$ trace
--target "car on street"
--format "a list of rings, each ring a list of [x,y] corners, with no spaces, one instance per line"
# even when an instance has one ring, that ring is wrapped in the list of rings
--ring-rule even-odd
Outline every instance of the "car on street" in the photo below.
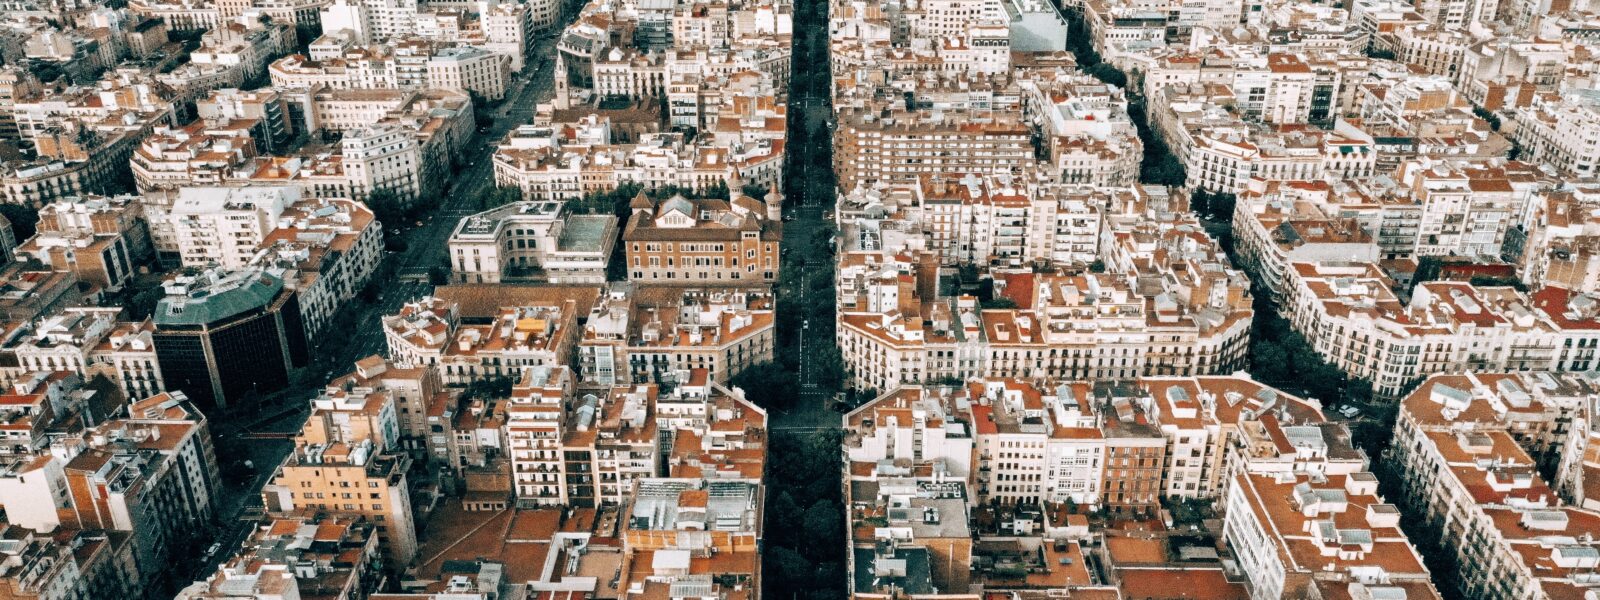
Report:
[[[1347,418],[1355,418],[1361,414],[1361,411],[1356,407],[1352,405],[1346,405],[1337,410],[1340,414]]]

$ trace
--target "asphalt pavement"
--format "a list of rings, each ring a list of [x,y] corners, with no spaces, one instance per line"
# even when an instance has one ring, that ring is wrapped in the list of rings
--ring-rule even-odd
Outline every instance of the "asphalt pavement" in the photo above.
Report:
[[[785,208],[791,220],[785,223],[783,241],[785,258],[782,268],[800,270],[794,306],[810,306],[821,301],[832,305],[836,263],[835,257],[818,251],[826,242],[817,238],[830,230],[824,224],[836,201],[831,191],[824,197],[808,197],[810,183],[831,178],[829,161],[814,160],[831,149],[831,136],[827,126],[833,115],[827,94],[805,86],[793,87],[786,100],[791,110],[788,135],[790,156],[786,168]],[[809,430],[840,427],[840,415],[832,410],[834,399],[832,392],[817,384],[821,369],[819,349],[835,344],[833,323],[802,322],[798,335],[792,336],[796,347],[799,399],[795,407],[775,416],[772,428]],[[795,73],[829,69],[825,37],[799,36],[793,59]],[[820,278],[829,284],[813,291],[811,282]]]

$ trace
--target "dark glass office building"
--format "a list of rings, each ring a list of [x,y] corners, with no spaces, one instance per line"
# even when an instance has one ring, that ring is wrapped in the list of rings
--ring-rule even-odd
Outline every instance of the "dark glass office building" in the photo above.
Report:
[[[291,370],[308,362],[308,347],[295,292],[285,287],[282,279],[264,270],[252,269],[230,273],[211,271],[192,276],[182,276],[167,284],[167,296],[159,302],[155,317],[154,344],[167,388],[182,391],[204,411],[220,416],[244,402],[286,388]]]

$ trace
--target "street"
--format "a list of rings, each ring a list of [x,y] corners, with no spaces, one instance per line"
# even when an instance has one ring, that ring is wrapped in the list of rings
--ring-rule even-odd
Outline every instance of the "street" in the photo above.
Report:
[[[835,262],[831,213],[835,200],[831,133],[828,127],[832,112],[828,81],[827,40],[826,35],[796,35],[794,49],[794,65],[788,102],[790,107],[787,140],[790,150],[785,171],[785,222],[783,233],[783,283],[779,287],[780,309],[798,312],[799,319],[781,319],[779,341],[787,346],[778,352],[794,352],[795,377],[799,385],[796,405],[775,415],[773,429],[815,430],[839,427],[840,415],[833,408],[836,389],[823,373],[832,366],[822,361],[836,360],[837,354],[825,350],[835,346]]]

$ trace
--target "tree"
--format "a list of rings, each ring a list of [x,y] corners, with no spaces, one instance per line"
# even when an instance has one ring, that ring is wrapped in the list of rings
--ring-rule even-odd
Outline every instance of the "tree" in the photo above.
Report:
[[[815,375],[815,383],[825,390],[836,391],[842,388],[847,377],[846,368],[838,346],[833,344],[826,344],[817,354],[814,363],[817,368]]]
[[[1155,153],[1159,158],[1141,170],[1141,182],[1175,187],[1184,185],[1186,178],[1185,170],[1180,162],[1168,152],[1163,149]]]
[[[1486,121],[1490,126],[1492,131],[1500,132],[1502,122],[1499,116],[1479,106],[1473,106],[1473,114]]]
[[[1252,370],[1252,375],[1260,381],[1271,384],[1288,381],[1289,377],[1288,367],[1289,363],[1288,356],[1277,342],[1266,339],[1258,339],[1250,347]]]
[[[1232,220],[1235,207],[1237,203],[1237,196],[1232,193],[1220,193],[1215,195],[1211,208],[1211,212],[1212,220],[1228,222]]]
[[[461,398],[463,402],[479,398],[489,399],[496,398],[505,398],[510,396],[514,383],[510,377],[498,376],[500,377],[486,377],[475,379],[469,383]]]
[[[489,186],[483,189],[478,195],[477,202],[480,210],[489,210],[522,200],[522,195],[519,189],[512,187]]]
[[[0,204],[0,215],[10,222],[12,231],[16,242],[20,243],[32,237],[35,233],[38,220],[38,213],[37,209],[15,204]]]
[[[700,191],[698,195],[702,198],[710,198],[727,200],[730,199],[731,192],[726,181],[719,179],[713,184]]]
[[[159,284],[139,291],[130,297],[125,306],[130,321],[141,321],[152,316],[157,308],[159,302],[165,295],[164,289]]]
[[[782,523],[789,524],[802,522],[808,514],[794,499],[791,493],[786,490],[773,495],[771,500],[767,503],[765,520],[770,523]],[[777,527],[768,529],[765,538],[766,543],[773,545],[793,546],[799,541],[796,529],[792,527]]]
[[[1520,280],[1514,277],[1506,277],[1479,275],[1471,278],[1470,282],[1473,286],[1482,287],[1511,287],[1519,291],[1524,292],[1528,291],[1526,284]]]
[[[730,383],[734,386],[744,390],[747,399],[764,408],[771,410],[784,410],[793,406],[798,399],[796,392],[799,383],[794,373],[775,363],[768,361],[749,366],[731,378]]]
[[[428,273],[429,283],[436,286],[447,285],[450,279],[450,272],[447,268],[440,266],[435,266],[428,269]]]
[[[1102,62],[1083,69],[1085,73],[1098,79],[1104,83],[1120,87],[1126,87],[1127,81],[1126,75],[1120,70],[1107,63]]]
[[[377,268],[369,278],[359,294],[361,301],[368,303],[376,302],[381,296],[384,290],[393,280],[396,268],[395,261],[384,260],[379,262]]]
[[[827,558],[835,546],[844,544],[844,527],[840,507],[831,501],[824,500],[814,503],[806,512],[804,519],[804,528],[807,544],[805,556],[814,560]]]
[[[367,205],[382,226],[389,227],[398,227],[405,221],[404,217],[406,209],[404,199],[392,189],[386,188],[378,188],[369,193],[366,201]]]
[[[610,282],[615,282],[626,281],[628,278],[626,252],[623,248],[621,243],[618,243],[608,258],[606,269],[606,280]]]
[[[812,581],[813,565],[795,550],[782,546],[773,546],[763,551],[763,557],[766,568],[766,582],[770,590],[805,589],[817,583]]]
[[[488,100],[477,91],[469,90],[468,92],[471,103],[474,109],[474,117],[475,125],[480,128],[485,128],[493,126],[495,120],[490,112],[491,104]]]
[[[1370,58],[1385,60],[1396,60],[1396,55],[1393,51],[1384,49],[1377,48],[1376,46],[1369,46],[1365,54]]]
[[[1418,285],[1425,282],[1437,280],[1441,274],[1443,266],[1443,262],[1441,258],[1436,256],[1426,256],[1418,259],[1418,265],[1412,277],[1408,293]]]
[[[995,297],[981,302],[980,307],[984,309],[1015,309],[1017,306],[1016,302],[1010,298],[1003,297]]]
[[[842,582],[846,580],[841,563],[837,561],[828,561],[817,564],[813,582]],[[831,589],[824,586],[818,586],[808,591],[811,600],[838,600],[845,597],[836,587]],[[842,548],[843,542],[840,542]]]

